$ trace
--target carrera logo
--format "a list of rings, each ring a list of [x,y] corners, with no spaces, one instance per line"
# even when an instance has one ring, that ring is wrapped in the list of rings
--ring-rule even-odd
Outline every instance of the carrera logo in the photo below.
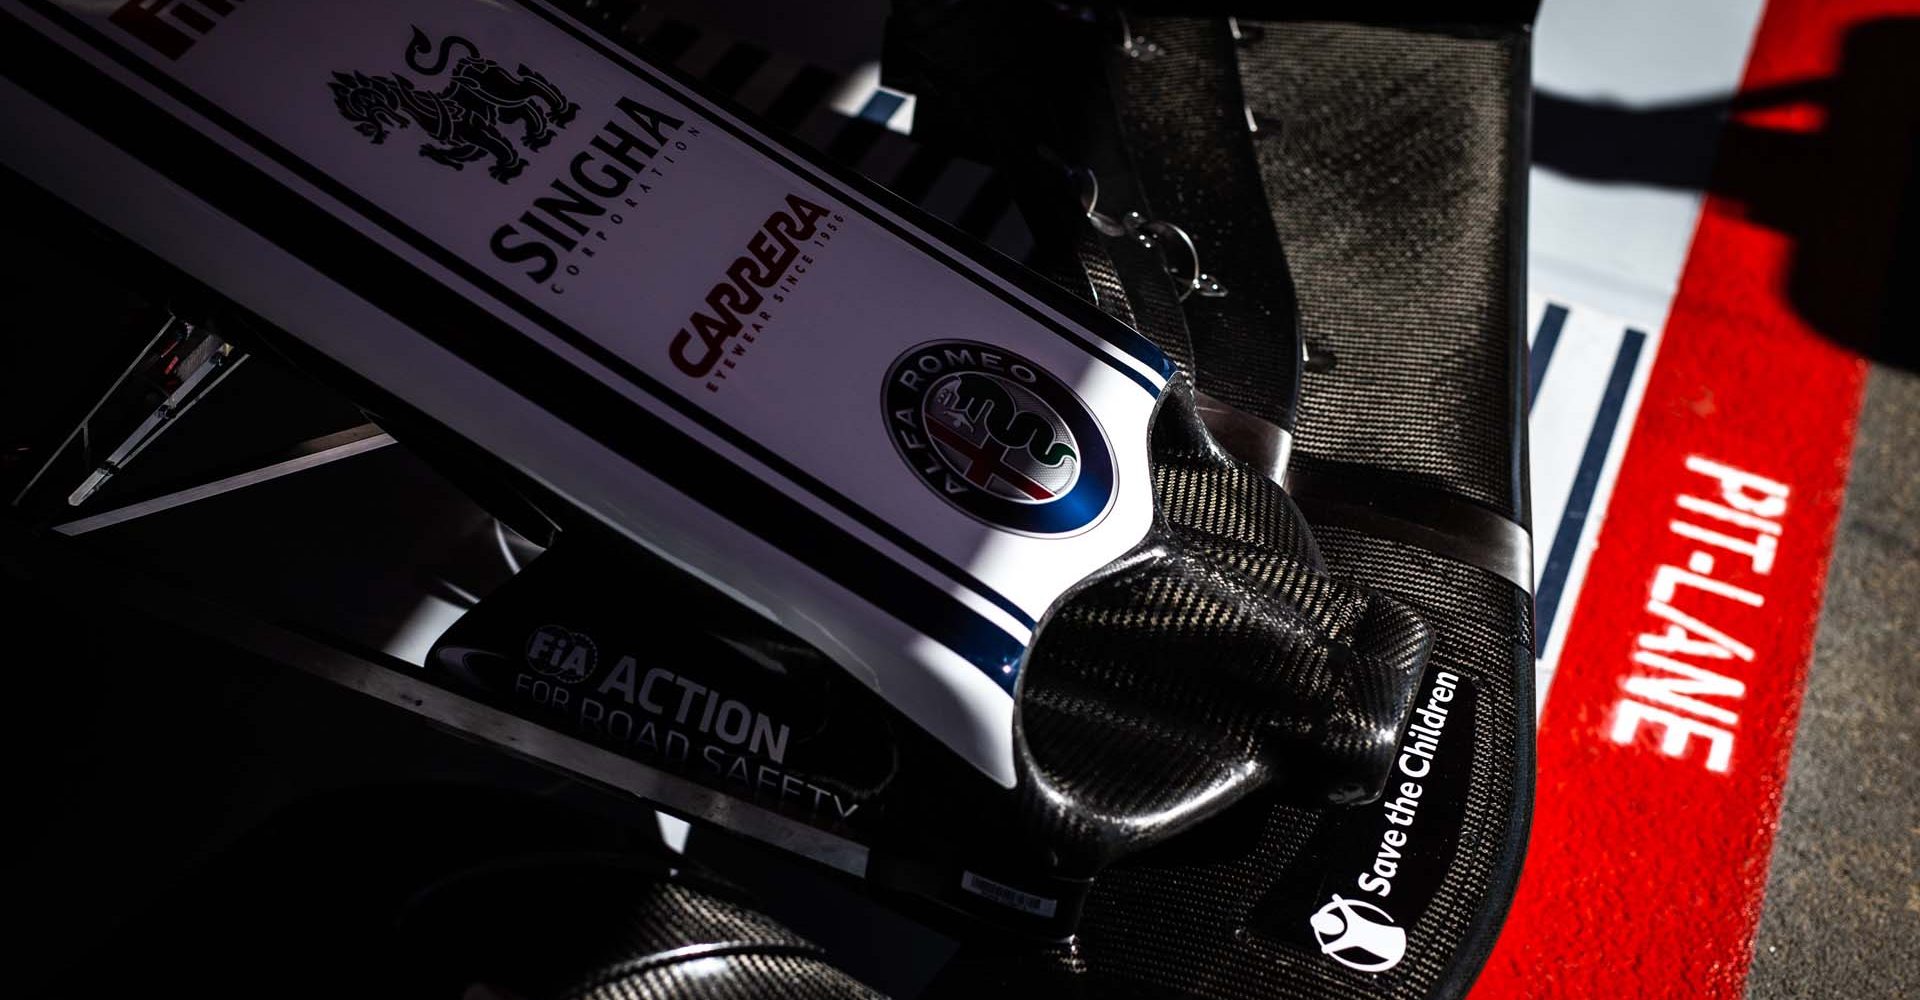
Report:
[[[1406,954],[1406,937],[1404,929],[1394,925],[1392,917],[1379,907],[1363,901],[1350,900],[1334,894],[1329,902],[1312,915],[1308,921],[1323,954],[1354,969],[1367,972],[1383,972],[1396,966]]]
[[[487,173],[504,185],[519,175],[528,163],[502,129],[517,130],[518,143],[531,151],[543,148],[576,116],[580,108],[537,72],[522,64],[514,72],[491,60],[480,58],[477,48],[465,37],[447,36],[436,50],[428,36],[416,26],[405,56],[406,66],[428,78],[446,72],[455,49],[465,52],[452,66],[447,85],[437,92],[421,90],[407,76],[336,72],[329,85],[340,113],[375,144],[383,144],[390,132],[418,125],[429,140],[420,145],[419,154],[455,170],[462,170],[467,163],[492,159]],[[423,65],[421,58],[433,54],[434,62]]]
[[[920,344],[896,360],[889,372],[882,397],[893,445],[924,484],[962,511],[995,527],[1024,534],[1049,535],[1077,532],[1097,521],[1109,507],[1114,494],[1113,461],[1105,437],[1088,407],[1063,383],[1027,359],[990,345],[958,340]]]
[[[243,0],[131,0],[115,10],[109,20],[168,59],[178,59],[194,45],[198,38],[211,32],[225,16],[232,15]]]
[[[711,287],[704,300],[708,311],[695,309],[669,342],[669,356],[677,368],[688,376],[703,378],[713,373],[730,349],[738,356],[746,353],[745,343],[730,343],[732,337],[751,344],[772,315],[763,308],[770,297],[775,302],[784,301],[784,291],[805,274],[813,259],[799,250],[799,244],[812,241],[819,246],[823,218],[830,216],[829,209],[791,193],[785,196],[784,209],[771,212],[745,243],[744,252],[729,264],[722,280]],[[826,228],[838,230],[838,221],[826,221]],[[733,368],[737,362],[728,360],[724,367]],[[708,383],[710,391],[719,391],[716,384]]]

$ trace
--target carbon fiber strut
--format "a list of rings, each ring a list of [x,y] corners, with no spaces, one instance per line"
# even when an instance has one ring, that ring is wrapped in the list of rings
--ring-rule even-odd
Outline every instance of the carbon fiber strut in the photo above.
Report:
[[[1235,36],[1227,21],[1178,23],[1165,44],[1135,37],[1124,15],[1072,16],[1006,0],[974,0],[957,4],[898,3],[890,26],[886,70],[889,82],[919,95],[915,135],[961,149],[1006,171],[1039,242],[1032,266],[1145,334],[1192,376],[1207,425],[1230,451],[1278,481],[1290,449],[1304,356],[1293,279],[1264,198],[1234,56]]]
[[[1193,258],[1183,305],[1192,351],[1191,371],[1202,398],[1202,416],[1225,448],[1278,481],[1285,472],[1298,401],[1304,355],[1293,277],[1267,205],[1255,158],[1253,120],[1241,88],[1235,57],[1237,29],[1224,20],[1154,20],[1152,36],[1138,35],[1124,17],[1117,17],[1123,41],[1107,48],[1108,75],[1124,145],[1130,153],[1142,192],[1165,218],[1176,222]]]

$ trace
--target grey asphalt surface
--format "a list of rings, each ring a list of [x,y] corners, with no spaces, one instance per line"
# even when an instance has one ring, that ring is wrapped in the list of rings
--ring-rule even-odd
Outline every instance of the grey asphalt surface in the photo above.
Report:
[[[1877,367],[1870,378],[1827,585],[1827,595],[1793,754],[1748,990],[1750,1000],[1797,998],[1888,998],[1920,996],[1920,639],[1920,417],[1920,376]]]

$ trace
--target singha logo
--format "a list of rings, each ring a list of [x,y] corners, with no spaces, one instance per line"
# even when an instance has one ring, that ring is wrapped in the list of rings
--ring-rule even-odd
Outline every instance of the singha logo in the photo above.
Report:
[[[521,64],[514,72],[491,60],[480,58],[476,47],[464,37],[447,36],[435,50],[428,36],[416,26],[405,59],[407,67],[428,78],[446,72],[455,48],[466,52],[454,63],[446,86],[437,92],[420,89],[405,76],[336,72],[329,85],[340,113],[375,144],[384,143],[389,133],[417,124],[427,135],[419,154],[459,171],[468,163],[491,158],[488,175],[505,184],[523,172],[527,162],[502,129],[520,126],[519,143],[532,151],[546,146],[577,114],[580,108],[538,73]],[[419,61],[430,54],[436,58],[430,65]]]

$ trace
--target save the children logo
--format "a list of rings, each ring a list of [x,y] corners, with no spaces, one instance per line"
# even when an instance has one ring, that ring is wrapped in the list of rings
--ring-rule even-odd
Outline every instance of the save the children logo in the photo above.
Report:
[[[1394,925],[1392,917],[1376,905],[1335,895],[1309,918],[1309,923],[1323,954],[1351,968],[1366,972],[1381,972],[1393,968],[1404,958],[1407,943],[1404,929]]]

